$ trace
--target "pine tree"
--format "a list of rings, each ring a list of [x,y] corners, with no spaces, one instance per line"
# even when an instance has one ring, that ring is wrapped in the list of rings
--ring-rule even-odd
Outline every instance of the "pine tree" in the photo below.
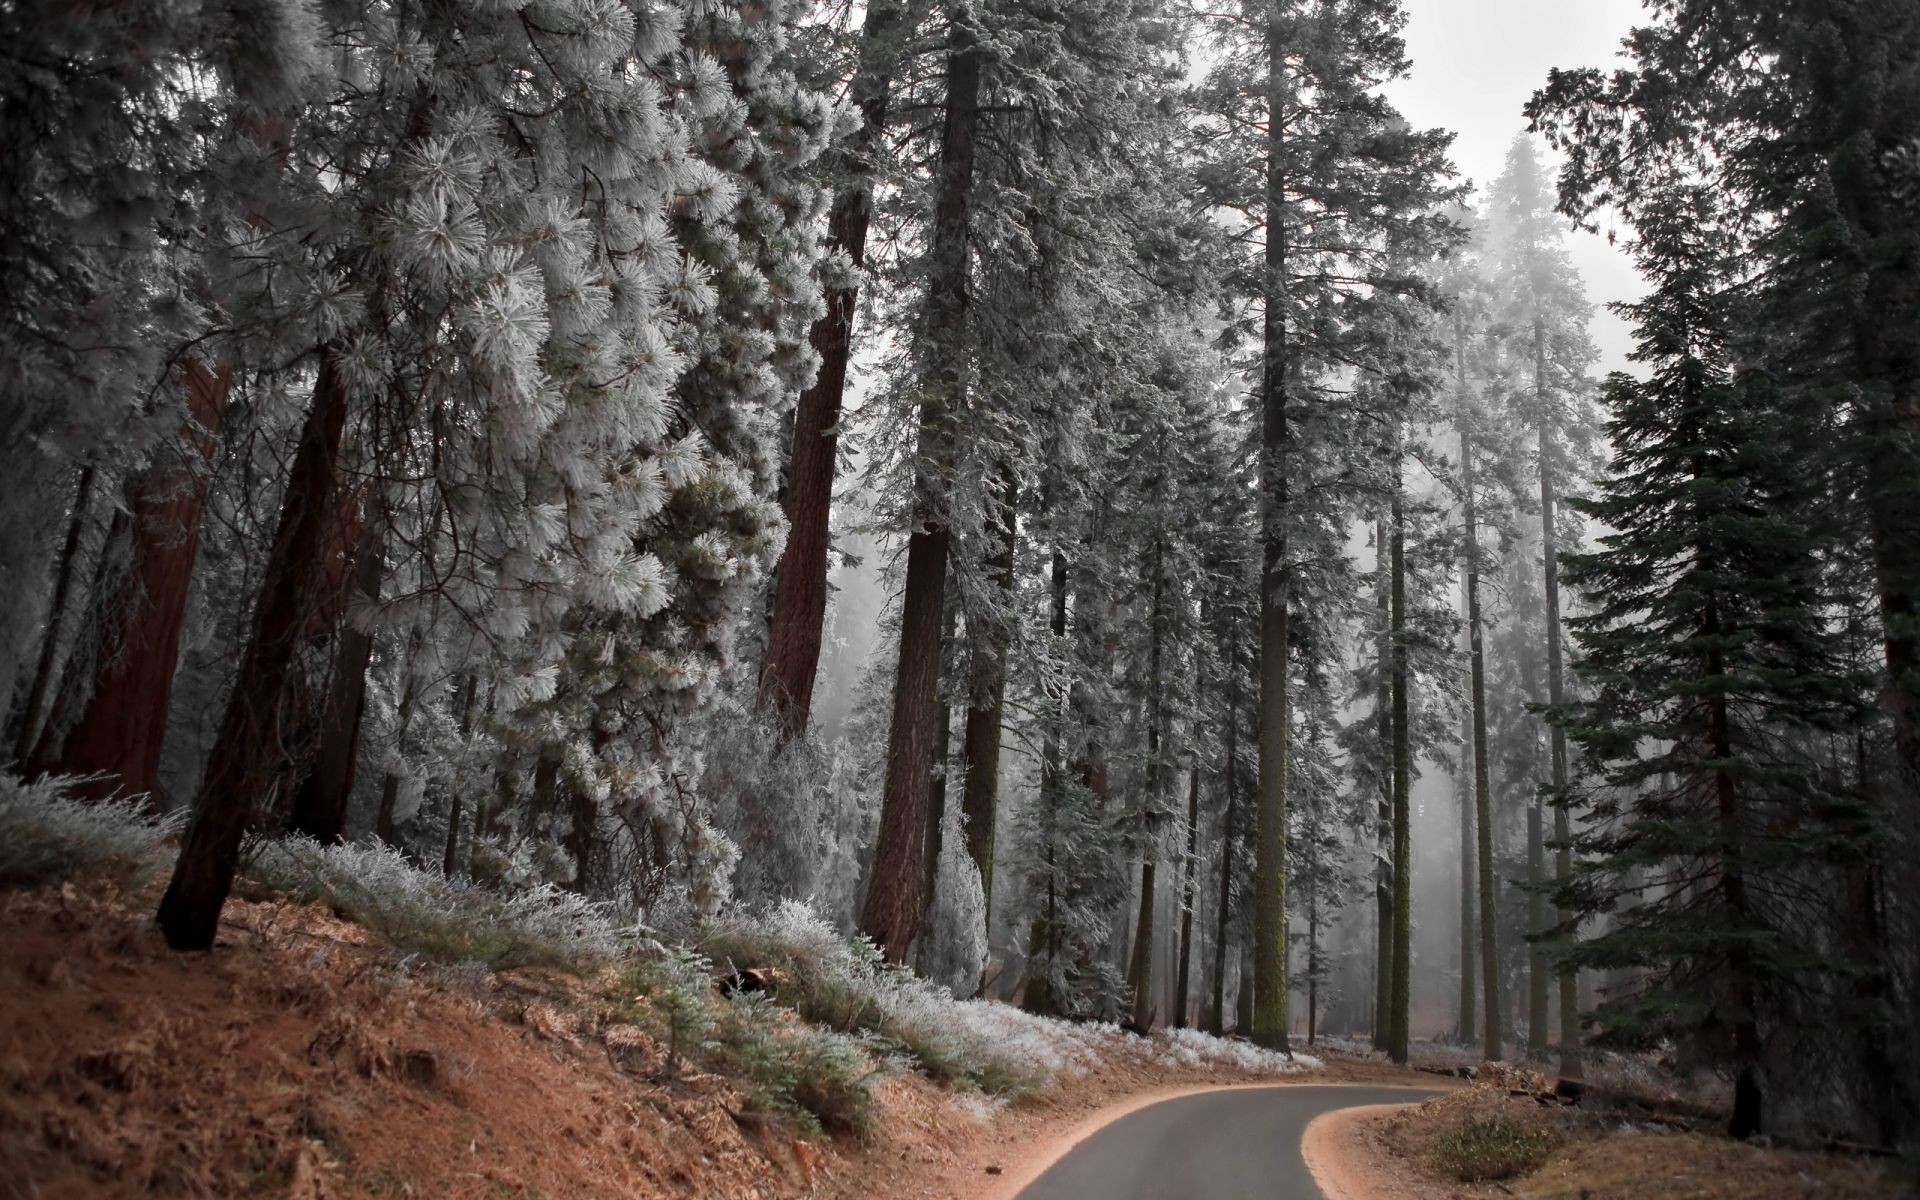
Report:
[[[1559,900],[1588,914],[1609,909],[1635,887],[1638,901],[1564,957],[1575,966],[1649,969],[1644,986],[1601,1007],[1602,1041],[1629,1044],[1682,1037],[1697,1055],[1725,1062],[1735,1079],[1731,1132],[1743,1138],[1767,1126],[1767,1042],[1778,1035],[1783,993],[1816,952],[1794,932],[1795,870],[1810,846],[1834,844],[1848,801],[1825,791],[1817,772],[1794,752],[1791,731],[1839,728],[1855,690],[1824,627],[1818,531],[1803,522],[1820,479],[1793,443],[1803,415],[1767,376],[1741,367],[1748,305],[1736,289],[1721,205],[1710,188],[1675,177],[1636,214],[1636,256],[1657,286],[1645,301],[1629,306],[1649,381],[1614,375],[1606,388],[1615,458],[1595,498],[1578,506],[1610,532],[1594,552],[1568,556],[1568,576],[1596,605],[1573,621],[1582,651],[1577,670],[1594,685],[1593,698],[1555,714],[1601,776],[1586,798],[1592,825],[1579,842],[1595,861],[1579,864]],[[1649,897],[1639,879],[1671,869],[1699,885]]]

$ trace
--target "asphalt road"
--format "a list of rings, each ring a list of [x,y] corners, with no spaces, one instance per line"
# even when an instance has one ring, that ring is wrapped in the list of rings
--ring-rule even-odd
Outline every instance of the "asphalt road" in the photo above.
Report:
[[[1020,1193],[1016,1200],[1324,1200],[1301,1156],[1301,1138],[1308,1123],[1323,1113],[1349,1107],[1418,1101],[1436,1093],[1397,1088],[1301,1085],[1206,1092],[1160,1102],[1127,1115],[1093,1133]]]

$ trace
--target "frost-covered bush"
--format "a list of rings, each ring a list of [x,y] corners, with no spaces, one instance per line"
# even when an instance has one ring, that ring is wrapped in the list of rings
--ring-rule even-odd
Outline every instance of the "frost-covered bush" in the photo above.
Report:
[[[785,899],[813,897],[826,850],[829,762],[815,743],[804,737],[782,741],[772,720],[731,698],[713,706],[690,734],[702,747],[702,767],[697,789],[714,814],[714,821],[740,849],[732,881],[732,895],[742,904],[759,907]]]
[[[723,1001],[707,1045],[710,1058],[745,1082],[756,1105],[800,1123],[803,1133],[825,1131],[863,1136],[869,1131],[872,1106],[870,1079],[892,1067],[895,1058],[871,1036],[849,1034],[794,1022],[789,1012],[764,995],[744,994]]]
[[[1197,1029],[1178,1028],[1162,1031],[1166,1046],[1160,1052],[1161,1060],[1172,1065],[1195,1067],[1231,1067],[1257,1073],[1279,1073],[1322,1066],[1321,1060],[1311,1055],[1296,1052],[1290,1056],[1281,1052],[1262,1048],[1245,1041],[1215,1037]]]
[[[0,886],[28,886],[63,879],[83,871],[107,872],[128,883],[167,861],[171,854],[164,842],[179,826],[178,816],[154,816],[138,801],[83,802],[70,797],[63,782],[45,779],[28,785],[12,775],[0,775]]]
[[[1318,1060],[1306,1055],[1287,1056],[1190,1030],[1171,1031],[1143,1041],[1108,1023],[1071,1021],[1039,1016],[998,1002],[956,999],[947,988],[886,962],[867,940],[844,938],[807,905],[788,901],[760,914],[739,914],[708,925],[699,946],[720,968],[769,968],[775,998],[815,1023],[846,1032],[867,1034],[898,1050],[935,1081],[972,1087],[996,1096],[1017,1095],[1038,1088],[1052,1076],[1078,1076],[1115,1057],[1144,1054],[1172,1067],[1235,1069],[1259,1073],[1284,1073],[1320,1066]]]
[[[1018,1093],[1039,1084],[1042,1075],[1019,1049],[1008,1046],[992,1031],[964,1018],[962,1004],[944,987],[884,961],[875,947],[864,939],[845,939],[807,905],[788,900],[761,914],[741,915],[710,925],[703,933],[701,948],[722,966],[771,967],[776,972],[776,996],[809,1020],[837,1030],[874,1035],[911,1058],[917,1067],[938,1081],[978,1087],[995,1094]]]
[[[971,995],[977,990],[988,955],[987,906],[979,869],[968,851],[958,805],[949,804],[944,814],[941,848],[934,885],[934,897],[922,937],[922,947],[918,965],[921,974],[958,995]]]
[[[505,893],[419,869],[394,848],[379,844],[322,845],[308,838],[294,837],[266,844],[255,857],[248,873],[259,883],[304,900],[324,900],[340,914],[371,929],[396,947],[444,962],[480,961],[497,970],[527,966],[576,967],[589,958],[616,953],[622,940],[606,907],[548,884]]]

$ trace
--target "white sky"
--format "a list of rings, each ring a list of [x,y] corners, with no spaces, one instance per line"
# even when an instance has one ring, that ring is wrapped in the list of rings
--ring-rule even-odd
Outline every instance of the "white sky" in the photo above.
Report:
[[[1442,127],[1457,133],[1451,157],[1462,175],[1482,190],[1497,176],[1512,138],[1527,127],[1521,107],[1553,67],[1615,67],[1621,38],[1636,24],[1646,20],[1640,0],[1405,0],[1409,20],[1405,32],[1412,74],[1385,89],[1402,113],[1417,127]],[[1596,308],[1591,332],[1601,352],[1600,373],[1622,368],[1632,339],[1624,322],[1599,306],[1609,301],[1637,299],[1646,289],[1627,256],[1598,235],[1570,232],[1566,243]]]

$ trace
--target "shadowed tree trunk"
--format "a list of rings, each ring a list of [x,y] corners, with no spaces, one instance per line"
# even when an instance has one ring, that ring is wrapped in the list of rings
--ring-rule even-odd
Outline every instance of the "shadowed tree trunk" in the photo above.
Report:
[[[1541,413],[1539,441],[1543,552],[1543,573],[1546,608],[1548,668],[1548,702],[1557,713],[1564,702],[1563,657],[1557,553],[1556,489],[1545,405],[1544,329],[1538,320],[1535,325],[1536,391]],[[1567,805],[1568,761],[1565,732],[1557,721],[1549,721],[1555,848],[1555,882],[1561,892],[1570,886],[1572,872],[1570,819]],[[1565,1078],[1580,1077],[1579,1051],[1578,986],[1576,971],[1563,967],[1556,972],[1560,1019],[1560,1073]],[[1557,910],[1558,922],[1563,925],[1573,917],[1566,909]]]
[[[1475,780],[1478,760],[1474,736],[1474,712],[1471,706],[1463,716],[1461,751],[1462,771],[1458,787],[1460,811],[1460,960],[1458,1041],[1470,1045],[1476,1034],[1476,937],[1475,900],[1476,849],[1474,834]],[[1453,322],[1456,396],[1461,445],[1462,475],[1470,478],[1469,448],[1466,427],[1466,383],[1463,320],[1456,308]],[[1463,538],[1470,543],[1477,535],[1471,521],[1473,499],[1466,497]],[[1471,607],[1464,570],[1462,574],[1462,608]],[[1476,646],[1472,631],[1467,631],[1467,655],[1472,659]]]
[[[1233,867],[1234,827],[1237,808],[1237,776],[1236,769],[1238,712],[1240,693],[1238,672],[1229,668],[1229,702],[1226,727],[1223,783],[1226,796],[1223,816],[1220,861],[1220,884],[1217,913],[1212,995],[1207,1030],[1217,1037],[1224,1032],[1224,987],[1226,956],[1229,939]]]
[[[77,794],[94,798],[141,794],[154,796],[186,609],[199,542],[211,462],[217,450],[231,382],[231,367],[213,370],[189,356],[183,367],[188,419],[180,428],[180,447],[144,473],[133,487],[129,514],[115,520],[104,555],[123,545],[127,556],[92,606],[92,667],[86,678],[70,671],[73,703],[61,702],[59,716],[80,709],[70,728],[60,731],[61,719],[48,722],[28,772],[101,776],[74,788]]]
[[[837,437],[852,346],[857,288],[851,284],[826,290],[827,313],[812,325],[810,341],[821,362],[815,381],[798,398],[785,490],[788,537],[776,574],[766,667],[761,684],[761,703],[775,708],[784,737],[795,737],[807,727],[820,654],[826,603],[831,500],[837,461]],[[862,120],[860,128],[842,153],[840,164],[850,178],[836,196],[828,219],[828,246],[845,254],[856,269],[863,265],[870,217],[869,178],[884,127],[893,71],[899,56],[906,11],[901,4],[877,0],[866,8],[858,63],[849,95]]]
[[[327,549],[334,543],[341,442],[348,408],[348,391],[325,350],[291,474],[232,696],[211,753],[197,811],[187,829],[172,878],[157,914],[168,944],[179,951],[210,948],[239,860],[240,842],[257,804],[263,802],[283,764],[280,735],[311,607],[324,601]]]
[[[1380,767],[1374,831],[1374,862],[1375,938],[1372,1043],[1377,1051],[1385,1052],[1389,1045],[1389,1025],[1392,1008],[1394,905],[1392,871],[1393,805],[1394,798],[1391,765],[1394,736],[1392,709],[1392,618],[1388,522],[1381,518],[1375,526],[1377,636],[1377,674],[1374,712]]]
[[[1172,1025],[1177,1028],[1186,1028],[1191,979],[1192,943],[1197,870],[1197,846],[1201,771],[1197,760],[1190,766],[1187,820],[1187,837],[1182,869],[1181,920]]]
[[[1149,560],[1154,579],[1149,617],[1149,655],[1147,757],[1145,770],[1141,838],[1142,861],[1140,898],[1129,977],[1132,991],[1132,1024],[1142,1033],[1150,1029],[1153,1022],[1152,992],[1155,890],[1157,871],[1162,734],[1163,578],[1160,545],[1157,540]]]
[[[880,824],[861,927],[889,961],[905,961],[921,925],[926,885],[920,859],[926,833],[929,773],[936,734],[941,621],[950,535],[939,509],[953,457],[951,424],[964,396],[969,241],[968,232],[982,63],[969,12],[963,3],[955,8],[947,74],[947,95],[930,262],[928,326],[924,331],[932,377],[921,409],[915,527],[910,538]]]
[[[95,469],[89,466],[81,470],[66,534],[57,566],[40,650],[26,700],[19,714],[19,724],[15,739],[15,763],[27,764],[39,732],[70,605],[73,581],[78,571],[79,552],[90,505]]]
[[[1490,778],[1487,761],[1487,745],[1483,629],[1479,596],[1480,561],[1477,534],[1474,458],[1463,391],[1459,419],[1461,453],[1465,571],[1470,668],[1470,715],[1476,849],[1476,868],[1479,903],[1480,966],[1482,974],[1483,1059],[1498,1062],[1503,1054],[1500,1009],[1500,984],[1496,937],[1495,890],[1492,850]]]
[[[1391,640],[1393,751],[1392,774],[1393,787],[1392,824],[1394,916],[1392,963],[1391,1014],[1388,1023],[1388,1053],[1393,1062],[1404,1064],[1408,1059],[1411,973],[1410,948],[1411,902],[1409,671],[1406,624],[1405,565],[1405,525],[1396,448],[1391,537]]]
[[[306,834],[324,843],[337,843],[345,838],[350,799],[357,771],[359,739],[364,708],[366,674],[372,651],[372,636],[347,617],[339,623],[328,700],[320,719],[320,741],[314,764],[296,790],[288,822],[289,831]],[[364,539],[354,560],[353,590],[371,603],[378,602],[384,565],[384,529],[373,537]]]
[[[1021,1006],[1028,1011],[1050,1015],[1057,1009],[1049,979],[1058,954],[1058,872],[1056,848],[1050,840],[1044,851],[1047,868],[1047,897],[1043,915],[1034,922],[1029,939],[1029,967]],[[1043,734],[1040,793],[1040,803],[1052,813],[1061,802],[1062,783],[1060,725],[1065,709],[1065,696],[1051,702]],[[1056,548],[1051,558],[1049,586],[1050,596],[1049,628],[1056,646],[1064,643],[1067,625],[1068,565],[1065,554]],[[1037,973],[1034,964],[1041,964]]]
[[[1267,67],[1268,147],[1264,204],[1266,277],[1263,297],[1260,485],[1262,548],[1260,599],[1259,794],[1255,859],[1253,1042],[1268,1048],[1287,1048],[1286,834],[1289,742],[1288,677],[1290,651],[1288,534],[1287,425],[1288,354],[1286,297],[1283,286],[1287,265],[1285,214],[1284,119],[1289,94],[1282,11],[1276,5],[1268,16]]]
[[[984,918],[990,930],[993,892],[993,866],[1006,686],[1007,624],[1014,599],[1018,481],[1011,469],[1001,468],[1001,508],[996,525],[997,545],[987,569],[1009,611],[1005,620],[981,621],[972,649],[973,674],[962,748],[966,764],[962,807],[969,853],[980,873],[985,907]]]
[[[452,795],[442,862],[443,876],[452,878],[457,866],[457,854],[463,811],[464,788],[456,787]],[[468,674],[463,693],[460,733],[463,748],[470,739],[476,715],[477,675]]]

